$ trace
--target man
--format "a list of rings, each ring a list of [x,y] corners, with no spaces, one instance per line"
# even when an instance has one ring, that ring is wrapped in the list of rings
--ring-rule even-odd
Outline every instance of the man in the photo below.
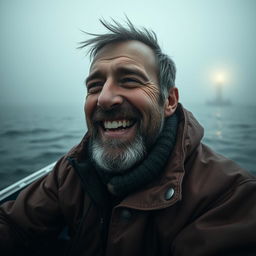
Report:
[[[0,239],[1,251],[8,255],[27,253],[39,255],[48,248],[47,255],[52,252],[51,246],[57,247],[62,244],[68,255],[167,255],[208,255],[256,255],[256,180],[254,176],[244,171],[233,162],[217,154],[202,143],[203,129],[193,116],[179,104],[178,90],[175,86],[175,66],[172,60],[161,51],[154,33],[146,29],[138,30],[128,19],[127,28],[116,22],[112,24],[101,21],[110,33],[98,35],[82,43],[82,47],[91,46],[92,61],[86,83],[88,93],[85,104],[85,111],[88,131],[81,143],[60,159],[51,173],[28,187],[18,196],[17,200],[3,204],[0,209]]]

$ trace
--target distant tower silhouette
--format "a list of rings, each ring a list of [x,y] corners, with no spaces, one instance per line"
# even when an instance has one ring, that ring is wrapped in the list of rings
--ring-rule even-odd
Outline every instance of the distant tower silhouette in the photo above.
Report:
[[[209,105],[211,105],[222,106],[231,105],[231,101],[229,100],[225,100],[223,97],[223,77],[220,75],[219,75],[216,80],[216,96],[214,100],[212,100],[205,102]]]
[[[217,84],[216,89],[216,102],[223,102],[222,91],[222,86],[223,86],[222,82],[219,81]]]

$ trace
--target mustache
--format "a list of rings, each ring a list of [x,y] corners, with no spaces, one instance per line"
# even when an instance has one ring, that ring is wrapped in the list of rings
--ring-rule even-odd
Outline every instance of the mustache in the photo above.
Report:
[[[132,119],[139,119],[141,116],[138,110],[128,105],[122,105],[114,107],[113,107],[110,109],[103,109],[102,107],[98,106],[96,108],[92,116],[93,123],[94,122],[98,122],[106,120],[113,120]]]

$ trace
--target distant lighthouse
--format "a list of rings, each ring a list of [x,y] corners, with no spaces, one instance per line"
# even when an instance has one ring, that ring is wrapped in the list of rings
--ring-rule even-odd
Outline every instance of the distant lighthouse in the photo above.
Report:
[[[231,101],[229,100],[225,100],[223,97],[223,90],[224,78],[223,74],[217,74],[216,79],[215,77],[216,84],[215,89],[216,87],[216,94],[215,99],[207,101],[208,106],[209,105],[224,106],[231,105]]]

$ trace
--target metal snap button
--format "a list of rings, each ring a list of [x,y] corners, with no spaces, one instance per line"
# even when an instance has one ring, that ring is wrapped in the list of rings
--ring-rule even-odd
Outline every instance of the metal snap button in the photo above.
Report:
[[[165,194],[165,198],[166,200],[170,200],[173,196],[175,192],[173,188],[171,187],[172,188],[168,188]]]

